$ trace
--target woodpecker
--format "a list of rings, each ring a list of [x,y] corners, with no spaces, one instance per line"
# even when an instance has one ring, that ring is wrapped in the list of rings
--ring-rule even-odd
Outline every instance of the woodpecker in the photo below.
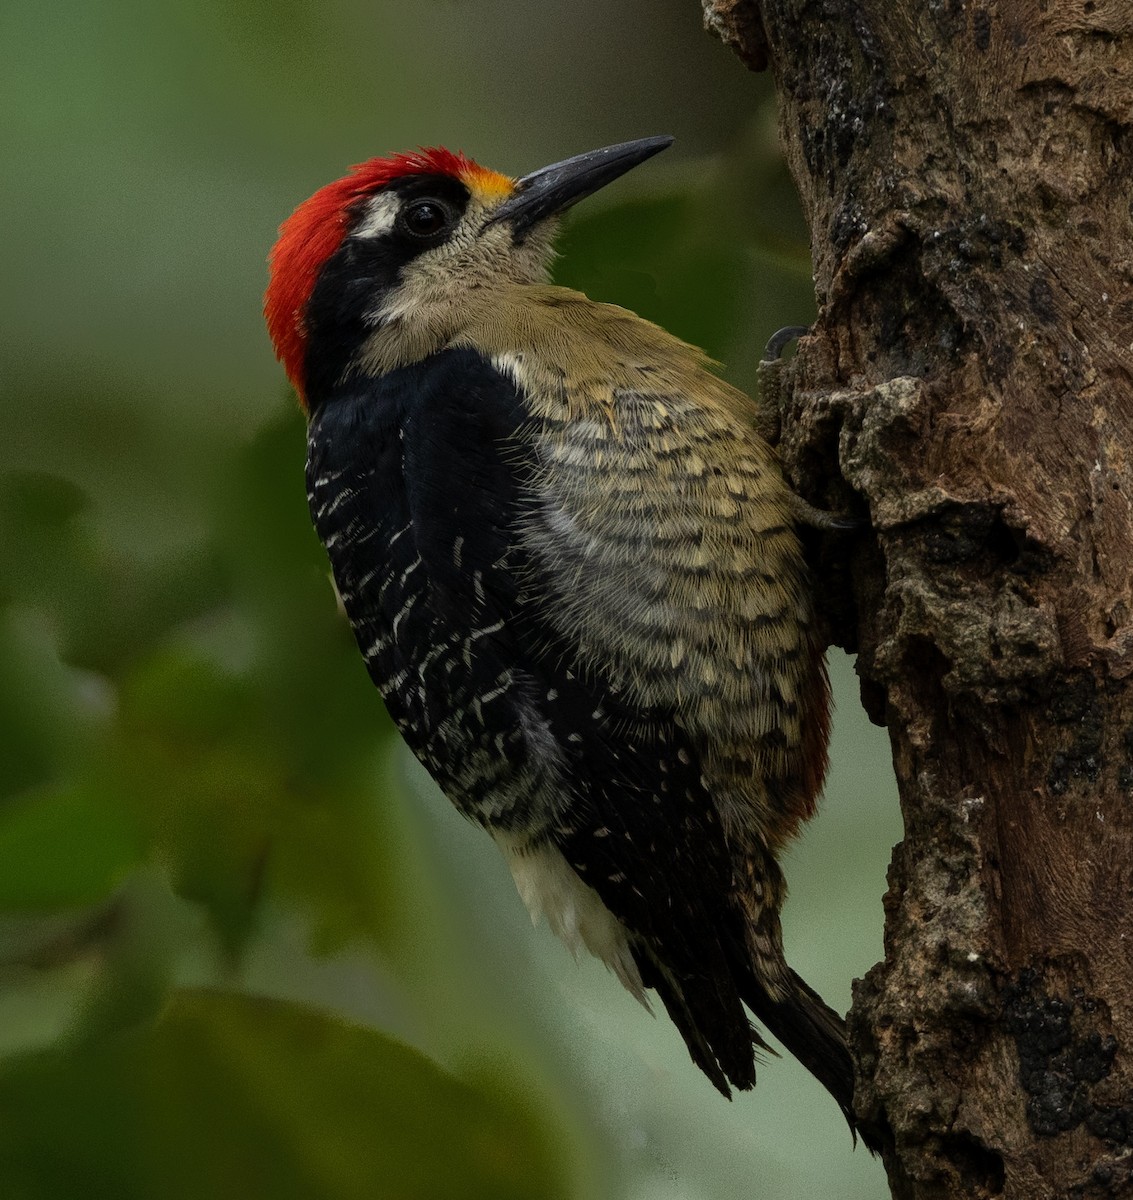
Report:
[[[307,490],[311,514],[366,665],[404,739],[458,809],[495,839],[528,908],[573,948],[594,953],[647,1008],[650,989],[658,995],[698,1066],[724,1095],[754,1086],[758,1051],[769,1049],[744,1006],[830,1090],[852,1126],[853,1073],[842,1020],[784,961],[779,916],[786,889],[777,856],[815,806],[826,768],[830,693],[797,526],[815,513],[788,489],[773,451],[758,434],[754,402],[716,376],[704,354],[633,313],[548,282],[556,226],[563,211],[671,144],[657,136],[591,151],[514,180],[440,147],[369,160],[315,193],[285,221],[271,253],[265,313],[271,337],[308,417]]]

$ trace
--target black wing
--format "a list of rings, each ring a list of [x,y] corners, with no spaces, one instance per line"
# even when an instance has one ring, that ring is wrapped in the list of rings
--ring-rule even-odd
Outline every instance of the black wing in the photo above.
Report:
[[[722,1091],[754,1083],[754,1035],[741,1003],[758,992],[746,951],[742,918],[733,906],[731,865],[715,808],[703,784],[693,749],[668,712],[635,708],[592,664],[587,667],[544,617],[543,598],[552,592],[521,548],[520,524],[530,518],[528,415],[516,386],[473,350],[460,348],[375,379],[344,385],[312,415],[309,439],[308,488],[313,520],[329,554],[342,598],[370,672],[410,746],[461,810],[491,830],[526,837],[531,848],[553,844],[622,924],[645,985],[656,988],[697,1063]]]

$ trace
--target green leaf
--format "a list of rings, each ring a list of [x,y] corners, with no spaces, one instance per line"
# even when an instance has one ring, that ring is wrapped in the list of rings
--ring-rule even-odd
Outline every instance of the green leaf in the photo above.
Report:
[[[143,840],[137,826],[112,798],[93,788],[78,787],[53,794],[36,794],[14,801],[0,810],[0,906],[19,909],[52,908],[89,903],[108,896],[143,855]]]
[[[240,672],[230,671],[192,647],[173,647],[147,661],[125,682],[111,770],[115,784],[140,823],[146,828],[180,895],[204,905],[229,958],[236,959],[257,926],[259,904],[266,893],[302,900],[321,948],[334,948],[359,938],[389,938],[402,905],[395,893],[397,842],[375,793],[374,766],[390,731],[346,630],[339,630],[329,587],[320,588],[321,617],[312,612],[311,641],[329,625],[342,642],[317,661],[309,659],[299,630],[294,656],[281,646],[266,666],[258,662]],[[335,684],[338,671],[357,668],[361,717],[349,710]],[[338,723],[315,722],[323,736],[300,730],[308,695],[318,695],[321,712],[342,713]],[[307,685],[289,673],[290,656],[310,663]]]
[[[113,705],[113,692],[108,682],[92,674],[76,671],[60,660],[51,621],[42,613],[22,606],[17,609],[0,610],[0,744],[0,796],[14,796],[24,791],[52,789],[80,758],[106,724]]]
[[[156,1025],[75,1053],[31,1055],[0,1069],[0,1194],[15,1200],[260,1200],[553,1200],[570,1195],[553,1132],[527,1104],[494,1088],[460,1081],[417,1052],[381,1034],[300,1006],[230,993],[181,991]]]

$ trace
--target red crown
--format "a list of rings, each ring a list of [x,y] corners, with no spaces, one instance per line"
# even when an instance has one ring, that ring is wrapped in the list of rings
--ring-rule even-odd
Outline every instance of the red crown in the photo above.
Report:
[[[352,167],[350,174],[319,189],[284,221],[269,257],[270,279],[264,300],[264,314],[277,355],[301,398],[305,402],[303,371],[306,344],[305,309],[322,267],[340,246],[347,232],[352,208],[355,202],[399,178],[411,175],[440,174],[475,181],[504,180],[463,155],[438,147],[372,159]]]

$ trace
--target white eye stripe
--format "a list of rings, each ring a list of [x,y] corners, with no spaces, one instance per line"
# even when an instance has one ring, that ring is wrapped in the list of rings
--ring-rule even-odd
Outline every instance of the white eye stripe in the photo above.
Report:
[[[392,230],[402,203],[401,198],[391,193],[383,193],[372,198],[367,205],[365,214],[354,230],[354,237],[375,238],[385,235]]]

